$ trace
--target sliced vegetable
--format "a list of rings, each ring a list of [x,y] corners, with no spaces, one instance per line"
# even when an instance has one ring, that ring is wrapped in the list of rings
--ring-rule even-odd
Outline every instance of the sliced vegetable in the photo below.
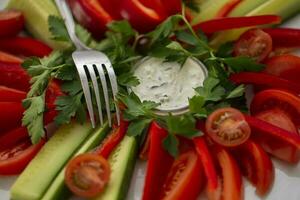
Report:
[[[11,54],[1,51],[0,52],[0,62],[8,63],[12,63],[19,64],[23,62],[24,61],[20,58]]]
[[[273,43],[274,47],[278,48],[287,47],[300,47],[300,29],[286,28],[267,28],[269,29],[264,29],[264,32],[268,33],[271,37],[273,39]]]
[[[150,147],[150,134],[147,134],[147,135],[142,148],[140,151],[139,156],[140,159],[144,160],[148,160],[149,151]]]
[[[181,12],[182,6],[181,8],[182,4],[182,1],[180,0],[160,0],[166,11],[168,15],[173,15]]]
[[[240,111],[233,108],[222,108],[215,111],[208,116],[205,126],[207,134],[209,135],[212,140],[218,144],[225,146],[230,146],[230,147],[239,145],[245,142],[249,137],[251,132],[250,128],[245,119]]]
[[[235,42],[234,47],[234,55],[237,56],[248,56],[254,59],[258,62],[263,61],[269,55],[272,50],[272,38],[266,33],[260,29],[250,29],[241,35],[239,39]]]
[[[220,9],[215,17],[215,18],[226,17],[231,11],[232,10],[240,3],[243,1],[241,0],[230,0],[224,5],[222,5],[224,6]]]
[[[20,11],[12,10],[4,10],[0,11],[0,38],[7,37],[11,37],[18,34],[23,29],[24,25],[24,18],[21,12]]]
[[[23,91],[11,88],[10,88],[3,86],[0,85],[0,102],[20,102],[24,99],[26,98],[26,93]]]
[[[122,0],[99,0],[100,5],[101,5],[106,12],[110,14],[109,15],[115,20],[119,20],[123,18],[122,17],[120,11],[120,5]]]
[[[204,182],[203,179],[203,170],[201,162],[196,152],[192,151],[188,151],[188,152],[181,154],[174,162],[169,172],[166,180],[163,186],[161,197],[160,199],[167,200],[181,200],[183,199],[196,200],[200,193]]]
[[[18,143],[27,139],[28,139],[29,136],[26,128],[24,127],[21,127],[17,128],[7,132],[0,136],[0,150],[4,150],[12,147],[17,145]]]
[[[167,13],[166,8],[164,6],[163,2],[165,3],[169,3],[169,7],[171,7],[170,3],[178,1],[179,0],[172,1],[168,0],[162,1],[164,0],[154,0],[150,1],[146,0],[140,0],[141,3],[145,6],[152,9],[161,15],[161,16],[166,17],[168,16],[166,15],[170,13]]]
[[[0,129],[0,133],[6,132],[13,129],[21,126],[21,120],[23,116],[24,109],[22,106],[21,102],[0,102],[0,111],[1,109],[0,116],[0,125],[1,123]]]

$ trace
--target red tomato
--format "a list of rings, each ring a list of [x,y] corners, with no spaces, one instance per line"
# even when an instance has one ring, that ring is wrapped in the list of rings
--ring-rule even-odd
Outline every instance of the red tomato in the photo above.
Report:
[[[271,74],[289,80],[298,84],[300,84],[299,73],[300,75],[300,57],[292,55],[278,55],[280,56],[276,56],[272,57],[266,61],[266,67],[264,71],[269,74]]]
[[[12,63],[19,64],[23,62],[24,61],[20,58],[11,54],[1,51],[0,52],[0,62],[8,63]]]
[[[29,139],[25,140],[24,140],[15,146],[0,151],[0,174],[3,175],[12,175],[21,173],[23,170],[33,158],[39,151],[41,149],[45,142],[44,140],[41,140],[38,144],[32,145]]]
[[[0,133],[6,132],[15,128],[21,126],[21,120],[23,116],[24,109],[22,106],[21,102],[0,102]]]
[[[21,12],[20,11],[10,10],[3,10],[1,11],[0,12],[0,37],[11,37],[18,34],[23,28],[24,26],[24,18]]]
[[[251,114],[255,115],[263,111],[275,108],[278,108],[282,110],[289,115],[289,116],[294,123],[297,128],[299,128],[300,126],[300,98],[297,96],[289,92],[275,89],[270,89],[259,92],[255,95],[251,103],[250,108]]]
[[[276,109],[272,109],[261,112],[254,116],[257,118],[267,122],[275,126],[277,126],[290,132],[297,133],[299,132],[289,116],[283,111],[279,109],[275,108]]]
[[[4,150],[5,149],[10,148],[16,145],[20,142],[23,141],[29,137],[27,130],[25,127],[19,127],[21,128],[17,128],[5,133],[4,134],[0,136],[0,150]]]
[[[94,154],[89,153],[85,153],[77,156],[70,161],[69,162],[66,167],[65,176],[65,182],[69,189],[75,194],[81,197],[89,198],[94,197],[98,194],[101,193],[107,184],[110,178],[111,171],[110,166],[107,160],[101,156]]]
[[[241,144],[245,142],[249,138],[251,131],[249,126],[245,120],[244,116],[240,111],[233,108],[222,108],[215,111],[209,115],[206,121],[205,125],[207,134],[212,138],[212,140],[218,144],[225,146],[236,146]]]
[[[0,85],[0,102],[20,102],[24,99],[26,98],[26,93],[23,91],[18,90],[16,89],[10,88],[3,86]]]
[[[240,162],[238,162],[241,167],[242,171],[252,184],[256,186],[256,193],[261,196],[266,195],[271,188],[273,184],[274,178],[274,168],[272,162],[267,154],[260,145],[250,140],[248,141],[233,151],[235,158]]]
[[[257,61],[258,62],[262,61],[266,58],[267,58],[270,53],[272,50],[272,38],[266,33],[260,29],[251,29],[242,34],[239,39],[235,42],[234,47],[234,55],[237,56],[247,56],[251,57]]]
[[[169,172],[166,180],[163,186],[162,190],[161,199],[166,200],[180,200],[184,199],[193,200],[197,198],[201,191],[203,184],[203,174],[201,162],[196,152],[192,151],[188,151],[188,152],[181,154],[174,162]]]

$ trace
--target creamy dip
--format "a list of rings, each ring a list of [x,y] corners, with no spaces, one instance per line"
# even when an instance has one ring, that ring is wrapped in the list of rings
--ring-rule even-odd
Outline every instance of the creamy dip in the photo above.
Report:
[[[138,86],[131,88],[134,93],[142,100],[147,100],[156,102],[162,104],[156,109],[167,111],[182,109],[188,107],[188,99],[195,95],[195,88],[203,85],[203,82],[207,75],[206,67],[201,63],[193,59],[189,58],[182,67],[179,63],[175,62],[166,62],[162,59],[156,58],[152,58],[147,58],[140,62],[134,71],[134,75],[139,79],[140,83]]]

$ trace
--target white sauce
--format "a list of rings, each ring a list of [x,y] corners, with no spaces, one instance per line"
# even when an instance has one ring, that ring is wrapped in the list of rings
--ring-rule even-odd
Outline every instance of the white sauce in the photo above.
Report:
[[[138,86],[131,88],[132,90],[142,101],[147,100],[153,101],[162,104],[156,109],[167,111],[181,109],[187,107],[188,103],[188,99],[195,95],[195,90],[193,89],[203,85],[203,82],[207,75],[205,67],[196,61],[190,58],[187,60],[185,64],[181,67],[179,63],[175,62],[166,62],[162,59],[156,58],[148,58],[141,62],[134,71],[134,75],[139,79],[140,83]]]

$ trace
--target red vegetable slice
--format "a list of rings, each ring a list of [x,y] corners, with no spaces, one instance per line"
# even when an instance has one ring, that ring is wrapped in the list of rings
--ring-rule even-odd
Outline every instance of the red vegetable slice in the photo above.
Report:
[[[10,148],[16,145],[20,142],[23,141],[29,137],[27,130],[25,127],[19,127],[21,128],[17,128],[5,133],[4,134],[0,136],[0,150],[2,150]]]
[[[21,120],[23,116],[24,109],[22,106],[21,102],[0,102],[0,111],[1,109],[0,116],[0,125],[1,123],[0,129],[0,133],[6,132],[15,128],[21,126]]]
[[[120,7],[122,0],[98,0],[100,4],[107,13],[115,20],[121,20],[122,18],[120,11]]]
[[[281,22],[281,18],[279,16],[275,15],[261,15],[259,16],[236,17],[230,17],[214,19],[203,22],[200,23],[192,27],[196,30],[200,29],[204,32],[208,34],[210,33],[214,33],[220,31],[238,28],[255,26],[259,25],[270,24],[276,24]]]
[[[262,29],[271,36],[273,40],[273,44],[275,48],[290,47],[300,47],[300,29],[286,28],[269,28],[265,29]]]
[[[165,11],[166,11],[168,15],[173,15],[181,12],[182,6],[182,1],[180,0],[160,0],[165,9]]]
[[[243,1],[241,0],[229,0],[220,10],[215,17],[216,18],[226,17],[230,12],[233,9],[241,2]]]
[[[20,58],[11,54],[1,51],[0,52],[0,62],[11,63],[19,64],[23,62],[24,61]]]
[[[16,35],[23,29],[24,25],[24,18],[21,12],[20,11],[10,10],[4,10],[0,11],[0,38],[5,37],[11,37]]]
[[[151,0],[153,1],[145,0],[140,0],[141,3],[145,6],[154,10],[162,16],[165,17],[167,17],[167,14],[164,6],[162,2],[162,0]],[[169,4],[171,2],[170,0]],[[178,0],[174,0],[176,1]]]
[[[150,134],[150,142],[149,157],[146,172],[145,182],[144,187],[142,200],[148,200],[159,199],[160,194],[165,180],[174,160],[172,156],[165,150],[163,148],[162,143],[163,139],[168,135],[167,131],[159,126],[156,122],[152,122],[150,126],[148,134]]]
[[[24,99],[26,98],[26,93],[23,91],[18,90],[16,89],[10,88],[3,86],[0,85],[0,102],[20,102]]]

